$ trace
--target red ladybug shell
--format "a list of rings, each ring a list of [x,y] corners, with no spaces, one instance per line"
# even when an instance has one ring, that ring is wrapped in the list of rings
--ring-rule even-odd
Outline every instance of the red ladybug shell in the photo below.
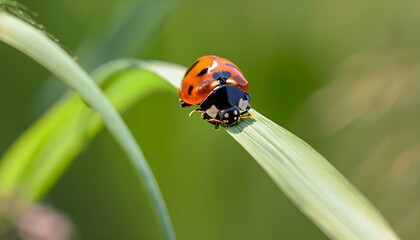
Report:
[[[199,105],[212,91],[216,86],[223,84],[228,84],[236,87],[246,92],[248,91],[248,82],[243,75],[237,66],[228,60],[214,55],[207,55],[196,60],[187,70],[184,78],[179,89],[179,94],[182,101],[187,104],[192,105]]]

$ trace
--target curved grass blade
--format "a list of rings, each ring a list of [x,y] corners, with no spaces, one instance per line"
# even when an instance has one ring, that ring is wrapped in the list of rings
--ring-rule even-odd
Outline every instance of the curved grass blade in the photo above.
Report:
[[[79,64],[89,71],[104,63],[117,58],[137,55],[145,49],[148,41],[155,32],[158,27],[166,18],[170,10],[174,7],[177,2],[176,0],[156,0],[152,1],[138,0],[130,0],[123,4],[119,4],[109,15],[104,29],[99,29],[99,35],[95,30],[95,34],[88,34],[75,52],[75,56],[79,59]],[[65,87],[56,81],[55,76],[50,76],[47,81],[37,95],[34,108],[36,112],[42,112],[49,106],[60,98],[66,91]]]
[[[19,19],[4,12],[0,12],[0,39],[31,57],[54,74],[71,88],[75,90],[83,97],[86,102],[100,113],[105,124],[127,154],[140,173],[149,195],[151,197],[156,208],[168,239],[175,239],[175,235],[173,229],[165,204],[153,174],[135,140],[120,116],[114,109],[101,91],[84,71],[75,63],[71,57],[67,54],[56,44],[39,30]]]
[[[248,119],[237,125],[226,129],[254,158],[268,174],[274,182],[294,203],[306,215],[332,239],[398,239],[396,234],[376,208],[321,155],[306,143],[288,131],[269,120],[255,110],[250,110],[253,119]]]
[[[40,119],[17,140],[1,159],[0,170],[0,195],[11,195],[11,192],[23,187],[31,201],[41,198],[50,188],[72,160],[94,136],[98,133],[102,126],[100,119],[97,114],[88,107],[76,93],[66,95],[57,103]],[[174,90],[167,83],[163,81],[155,74],[142,69],[146,68],[151,69],[164,66],[178,74],[183,72],[185,68],[172,64],[141,61],[130,59],[122,59],[113,61],[103,65],[95,70],[92,75],[93,79],[103,88],[106,95],[109,100],[119,112],[124,112],[134,104],[148,95],[158,92]]]
[[[97,113],[87,106],[77,94],[73,93],[67,95],[56,104],[40,119],[17,140],[1,159],[0,170],[0,195],[10,195],[17,189],[23,188],[30,201],[34,201],[42,197],[55,183],[71,162],[102,128],[102,122]],[[157,76],[149,72],[127,66],[121,70],[118,63],[111,66],[107,63],[107,68],[99,69],[92,77],[101,84],[108,99],[119,112],[124,112],[134,104],[148,95],[158,92],[173,90],[164,81],[160,81]]]
[[[24,5],[19,3],[19,2],[12,0],[0,0],[0,11],[4,11],[17,17],[25,21],[38,28],[42,29],[43,27],[44,26],[40,25],[33,20],[31,16],[36,15],[28,9]]]

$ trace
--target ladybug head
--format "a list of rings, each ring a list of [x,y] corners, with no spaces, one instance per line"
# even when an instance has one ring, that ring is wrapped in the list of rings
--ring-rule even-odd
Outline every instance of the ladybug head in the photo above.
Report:
[[[239,122],[241,118],[240,114],[241,112],[238,106],[233,106],[230,108],[224,109],[220,111],[220,118],[224,123],[225,126],[230,126],[235,124]]]

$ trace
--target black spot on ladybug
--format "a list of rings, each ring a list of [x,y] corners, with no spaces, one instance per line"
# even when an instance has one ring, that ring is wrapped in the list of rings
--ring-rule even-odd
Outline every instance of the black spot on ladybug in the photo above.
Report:
[[[206,68],[202,70],[197,74],[197,76],[201,76],[207,73],[208,72],[208,68]]]
[[[193,87],[191,84],[188,89],[188,95],[191,95],[193,88]]]
[[[198,60],[192,64],[187,70],[185,74],[185,77],[199,62],[199,60]]]
[[[213,73],[212,77],[217,80],[221,83],[226,83],[226,80],[230,78],[231,77],[231,73],[227,71],[223,71],[221,72],[217,72]]]

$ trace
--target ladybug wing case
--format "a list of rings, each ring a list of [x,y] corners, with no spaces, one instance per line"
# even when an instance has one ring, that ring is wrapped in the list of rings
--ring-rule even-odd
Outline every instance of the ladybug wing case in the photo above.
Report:
[[[213,62],[212,58],[208,56],[204,56],[196,60],[188,69],[182,82],[179,90],[179,94],[182,102],[186,105],[199,105],[211,92],[219,83],[217,80],[212,77],[211,70],[212,65],[213,67]]]
[[[248,82],[241,71],[240,70],[235,64],[230,61],[226,59],[222,58],[219,57],[220,61],[219,68],[222,71],[226,71],[230,72],[231,76],[226,81],[226,83],[232,85],[241,89],[246,92],[248,92]]]
[[[204,100],[212,91],[216,87],[222,84],[228,84],[236,87],[246,92],[248,91],[248,82],[243,75],[237,66],[228,60],[217,56],[203,56],[195,61],[188,69],[186,73],[183,81],[179,90],[179,94],[182,102],[182,106],[198,105],[204,101]]]

